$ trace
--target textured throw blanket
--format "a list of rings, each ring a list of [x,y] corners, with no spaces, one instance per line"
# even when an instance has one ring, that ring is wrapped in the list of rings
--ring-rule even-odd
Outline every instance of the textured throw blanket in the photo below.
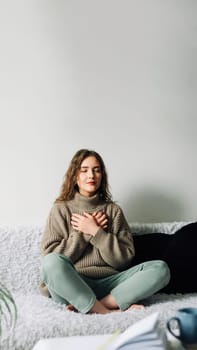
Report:
[[[16,326],[12,333],[3,323],[3,332],[0,342],[0,350],[31,350],[37,341],[42,338],[57,337],[62,337],[74,335],[101,334],[113,333],[117,328],[123,331],[130,325],[155,311],[160,310],[160,326],[165,327],[166,320],[173,315],[178,308],[189,306],[197,307],[197,294],[173,295],[161,294],[157,294],[145,301],[146,306],[144,310],[135,310],[104,315],[85,315],[65,310],[64,306],[56,304],[51,300],[40,295],[38,288],[40,280],[40,265],[41,259],[39,251],[39,246],[43,227],[37,226],[30,227],[22,226],[13,228],[2,226],[0,229],[0,281],[13,293],[18,310],[18,316]],[[177,223],[145,224],[131,224],[133,234],[161,232],[167,234],[172,234],[186,224],[179,222]]]

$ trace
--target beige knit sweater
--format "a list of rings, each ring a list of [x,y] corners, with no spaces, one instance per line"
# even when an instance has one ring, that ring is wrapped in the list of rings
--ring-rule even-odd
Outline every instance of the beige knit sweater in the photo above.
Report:
[[[41,242],[41,252],[44,255],[54,252],[63,254],[71,259],[77,271],[89,277],[100,278],[111,275],[119,271],[126,269],[130,265],[135,253],[132,235],[128,224],[120,207],[113,202],[102,201],[97,194],[92,197],[84,197],[77,192],[74,199],[66,202],[62,202],[54,204],[50,212]],[[70,222],[72,213],[77,213],[83,215],[84,211],[91,213],[98,211],[104,211],[108,219],[108,226],[105,232],[101,227],[94,237],[90,235],[79,232],[73,229]]]

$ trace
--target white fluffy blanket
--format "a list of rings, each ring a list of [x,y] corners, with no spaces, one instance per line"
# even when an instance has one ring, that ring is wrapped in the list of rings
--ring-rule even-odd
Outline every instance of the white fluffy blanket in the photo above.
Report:
[[[178,308],[186,306],[192,306],[197,307],[197,294],[174,295],[158,294],[146,300],[146,308],[142,311],[133,310],[122,313],[116,313],[105,315],[84,315],[68,311],[65,311],[64,307],[55,303],[51,300],[40,295],[38,288],[40,277],[40,258],[39,247],[42,231],[42,227],[17,227],[13,228],[4,226],[0,228],[0,281],[10,289],[15,299],[18,310],[18,317],[12,338],[6,326],[4,328],[0,345],[1,350],[31,350],[34,345],[39,339],[58,336],[59,337],[75,335],[100,334],[110,333],[114,331],[118,328],[123,331],[130,325],[156,310],[160,310],[160,319],[161,327],[165,327],[165,323],[168,318],[173,315]],[[146,224],[135,224],[131,225],[132,231],[137,233],[154,232],[163,232],[170,235],[186,223],[178,223]]]

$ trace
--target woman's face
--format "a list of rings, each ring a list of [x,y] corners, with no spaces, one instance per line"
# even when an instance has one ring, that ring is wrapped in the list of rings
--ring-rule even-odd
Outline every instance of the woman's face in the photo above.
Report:
[[[93,196],[96,193],[100,186],[102,178],[100,162],[99,164],[98,160],[93,156],[89,156],[82,161],[77,177],[77,183],[79,190],[80,194],[87,197]]]

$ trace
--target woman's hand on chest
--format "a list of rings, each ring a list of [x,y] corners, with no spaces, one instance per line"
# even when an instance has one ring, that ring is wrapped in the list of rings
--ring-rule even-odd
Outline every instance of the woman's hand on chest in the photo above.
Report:
[[[74,213],[72,214],[71,219],[71,224],[74,229],[78,231],[80,231],[85,234],[88,234],[92,236],[95,236],[99,228],[106,229],[107,227],[107,221],[108,221],[105,213],[104,213],[100,211],[99,212],[95,212],[92,214],[90,214],[86,212],[82,215]]]

